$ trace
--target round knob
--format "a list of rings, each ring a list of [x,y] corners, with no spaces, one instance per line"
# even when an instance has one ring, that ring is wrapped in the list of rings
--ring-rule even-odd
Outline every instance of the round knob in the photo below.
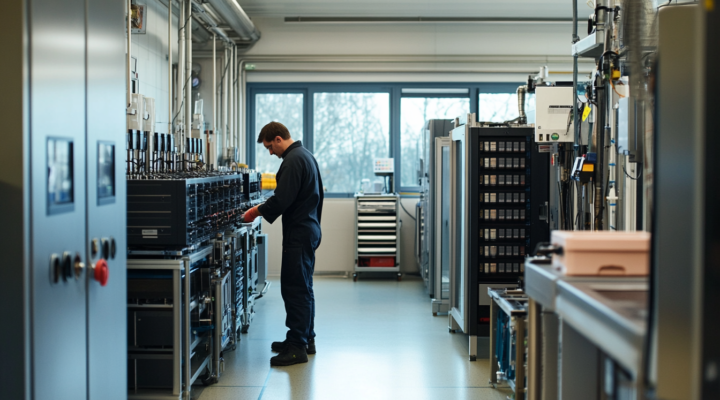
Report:
[[[73,277],[72,255],[68,252],[64,252],[62,257],[61,264],[61,272],[63,280],[66,281]]]
[[[95,280],[99,282],[101,286],[106,286],[109,276],[109,269],[107,263],[105,259],[101,259],[97,261],[94,267],[94,271],[93,276]]]
[[[107,238],[103,238],[101,239],[102,247],[101,245],[102,253],[102,258],[106,260],[109,259],[110,255],[110,244]]]
[[[115,239],[112,237],[110,237],[110,255],[111,259],[114,259],[116,255],[117,249],[117,245]]]
[[[60,256],[56,254],[52,254],[51,256],[50,267],[50,278],[52,283],[58,283],[60,278],[61,273],[60,268]]]

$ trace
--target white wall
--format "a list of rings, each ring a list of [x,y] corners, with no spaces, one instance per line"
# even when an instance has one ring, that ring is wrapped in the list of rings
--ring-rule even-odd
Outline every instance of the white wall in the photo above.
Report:
[[[352,273],[355,265],[355,221],[355,200],[346,198],[331,198],[324,201],[321,225],[323,237],[322,243],[316,253],[316,262],[315,271],[322,274],[343,273]],[[415,226],[413,221],[401,208],[400,213],[402,222],[401,239],[401,272],[406,273],[417,272],[414,255],[414,232]],[[263,232],[268,234],[268,248],[269,258],[268,274],[276,276],[280,274],[281,264],[282,227],[280,218],[272,224],[263,221]],[[402,200],[403,204],[408,211],[414,215],[415,204],[418,199],[407,198]]]
[[[167,8],[157,1],[151,0],[144,3],[137,3],[146,6],[146,34],[132,34],[131,55],[137,59],[137,69],[140,93],[147,97],[154,98],[156,107],[156,132],[167,133],[168,129],[168,65]],[[173,17],[173,62],[177,64],[177,18]]]
[[[254,18],[254,22],[263,35],[260,41],[242,57],[256,67],[247,73],[249,82],[334,81],[455,81],[473,82],[504,81],[522,82],[528,74],[536,73],[542,65],[548,65],[554,80],[571,80],[572,60],[570,54],[571,24],[489,24],[467,23],[405,24],[332,24],[286,23],[280,18]],[[581,60],[581,71],[589,72],[591,68],[590,60]]]

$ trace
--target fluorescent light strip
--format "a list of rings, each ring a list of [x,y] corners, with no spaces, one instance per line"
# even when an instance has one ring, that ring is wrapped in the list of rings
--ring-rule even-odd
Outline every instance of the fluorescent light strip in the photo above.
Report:
[[[446,17],[284,17],[285,23],[310,23],[319,24],[354,23],[377,24],[390,23],[394,24],[401,23],[480,23],[503,24],[549,24],[572,23],[572,18],[500,18]]]

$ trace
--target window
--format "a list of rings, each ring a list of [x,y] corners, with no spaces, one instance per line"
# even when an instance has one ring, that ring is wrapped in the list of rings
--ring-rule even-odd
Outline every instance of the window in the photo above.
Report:
[[[515,119],[519,116],[517,94],[515,93],[479,93],[479,108],[478,121],[487,122],[503,122]],[[528,123],[535,123],[535,94],[531,93],[526,96],[526,101],[525,108],[528,119]]]
[[[351,93],[326,92],[313,94],[313,136],[314,154],[319,165],[326,192],[353,193],[359,190],[360,183],[363,178],[374,180],[373,163],[374,158],[385,158],[389,156],[390,129],[390,93]]]
[[[275,121],[284,124],[290,132],[291,136],[294,140],[303,140],[303,102],[304,96],[300,93],[263,93],[255,95],[255,124],[254,131],[248,133],[255,145],[256,167],[259,171],[276,173],[281,163],[281,159],[274,155],[270,155],[267,149],[261,143],[256,143],[258,134],[267,123]]]
[[[395,169],[395,192],[412,195],[419,190],[418,173],[421,167],[427,171],[426,153],[434,143],[423,143],[427,121],[431,119],[453,119],[474,112],[480,121],[504,121],[518,116],[515,90],[524,82],[489,82],[473,83],[451,82],[426,83],[308,82],[252,82],[247,84],[246,160],[251,167],[264,172],[276,172],[282,160],[268,154],[262,144],[256,144],[257,135],[264,125],[274,120],[286,124],[294,140],[302,139],[304,146],[313,153],[318,163],[328,197],[350,197],[360,189],[362,179],[369,179],[372,183],[383,179],[374,175],[372,166],[375,158],[393,158]],[[534,123],[535,94],[529,94],[526,103],[527,122]]]
[[[401,102],[401,173],[400,186],[405,187],[419,186],[420,158],[425,164],[422,168],[427,169],[427,146],[431,146],[435,143],[426,143],[423,139],[427,125],[427,121],[431,119],[453,119],[470,112],[470,98],[457,98],[402,97]],[[405,88],[402,93],[406,93]]]

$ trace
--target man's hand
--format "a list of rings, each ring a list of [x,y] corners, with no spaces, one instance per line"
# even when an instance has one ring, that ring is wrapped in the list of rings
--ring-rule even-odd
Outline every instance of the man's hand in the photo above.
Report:
[[[243,215],[243,219],[244,223],[249,223],[253,221],[259,216],[261,216],[261,215],[258,209],[259,206],[255,206],[250,209]]]

